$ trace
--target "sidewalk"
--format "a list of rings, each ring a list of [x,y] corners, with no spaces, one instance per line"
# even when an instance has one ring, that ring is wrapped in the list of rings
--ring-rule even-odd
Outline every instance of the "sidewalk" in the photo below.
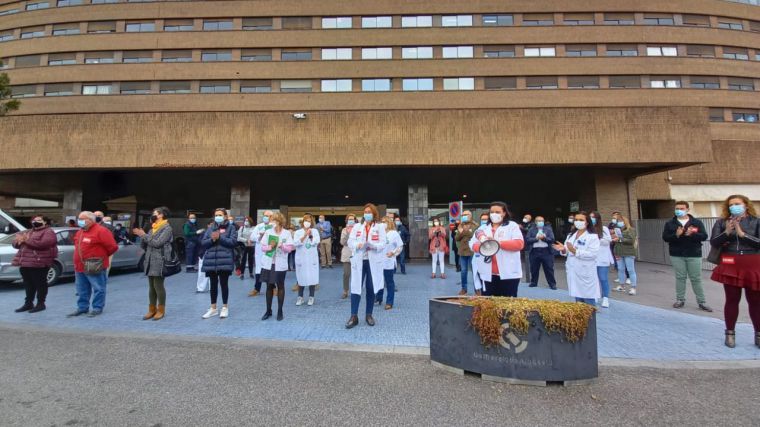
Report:
[[[182,273],[167,279],[167,318],[158,322],[140,320],[147,307],[147,279],[139,273],[117,274],[109,280],[107,302],[104,314],[96,318],[81,317],[68,319],[64,316],[75,308],[74,283],[65,282],[50,289],[47,310],[38,314],[14,313],[13,309],[22,304],[24,292],[20,285],[0,285],[0,323],[116,333],[304,341],[319,345],[399,347],[422,350],[429,346],[428,299],[435,296],[456,295],[459,277],[451,268],[446,280],[429,278],[429,263],[408,265],[408,276],[395,275],[399,290],[394,309],[388,312],[375,305],[376,326],[372,328],[363,323],[350,331],[343,327],[349,315],[349,301],[340,299],[342,268],[321,269],[321,288],[317,293],[315,306],[295,306],[296,294],[289,290],[295,280],[295,273],[288,273],[283,322],[259,320],[265,309],[264,295],[253,298],[245,296],[254,283],[250,278],[243,281],[236,277],[230,278],[230,318],[200,319],[210,303],[208,293],[195,294],[195,274]],[[693,360],[739,360],[760,359],[760,350],[753,345],[752,326],[742,322],[737,328],[737,349],[723,347],[723,324],[718,313],[711,316],[702,313],[660,308],[672,305],[672,281],[667,267],[640,264],[641,278],[638,297],[617,294],[609,309],[601,309],[598,318],[599,356],[605,358],[622,358],[664,361]],[[552,291],[544,287],[529,288],[524,283],[519,290],[520,296],[570,300],[565,290]],[[710,289],[708,302],[717,308],[722,307],[722,299],[713,284],[705,282],[705,288]],[[359,314],[365,312],[363,299]],[[558,279],[565,274],[558,270]],[[746,308],[742,308],[746,320]]]

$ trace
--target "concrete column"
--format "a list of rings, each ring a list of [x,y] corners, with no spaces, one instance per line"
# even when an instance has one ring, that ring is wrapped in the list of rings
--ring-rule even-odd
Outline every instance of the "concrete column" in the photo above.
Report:
[[[408,207],[407,211],[410,235],[409,254],[410,258],[424,258],[428,256],[428,239],[427,235],[428,231],[428,189],[427,185],[411,184],[408,188]]]
[[[234,216],[246,216],[250,215],[250,208],[251,190],[250,186],[244,185],[237,186],[232,186],[231,190],[230,209],[230,214]]]
[[[606,222],[613,211],[619,211],[630,219],[638,219],[638,213],[637,200],[635,192],[635,178],[630,177],[623,173],[615,170],[604,169],[600,169],[595,172],[596,207]]]
[[[74,189],[68,189],[64,190],[64,194],[62,206],[62,211],[61,224],[66,224],[66,216],[72,216],[77,217],[82,210],[83,193],[81,188]]]

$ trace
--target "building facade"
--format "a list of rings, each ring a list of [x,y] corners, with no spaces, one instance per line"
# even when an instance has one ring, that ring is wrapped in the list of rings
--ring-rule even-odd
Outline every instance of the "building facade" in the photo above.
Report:
[[[424,1],[232,1],[0,0],[0,58],[13,86],[13,97],[23,98],[21,110],[1,119],[0,196],[59,200],[63,217],[85,207],[131,212],[135,217],[157,205],[167,205],[176,212],[231,207],[236,215],[254,214],[264,208],[339,215],[370,200],[407,217],[414,236],[412,255],[423,256],[429,218],[449,201],[464,200],[466,206],[479,207],[492,200],[506,200],[517,214],[529,211],[561,219],[573,208],[623,211],[632,217],[669,215],[673,198],[693,201],[699,215],[710,215],[724,196],[738,191],[760,200],[760,173],[753,163],[760,155],[760,7],[755,0],[591,1],[580,2]]]

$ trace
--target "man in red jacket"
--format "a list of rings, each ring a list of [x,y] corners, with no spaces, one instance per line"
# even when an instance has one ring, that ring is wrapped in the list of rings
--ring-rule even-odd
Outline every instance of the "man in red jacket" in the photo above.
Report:
[[[107,272],[109,265],[109,258],[119,249],[112,234],[108,229],[96,223],[96,215],[89,211],[82,211],[78,217],[78,225],[80,229],[74,237],[74,249],[75,279],[78,296],[77,307],[76,311],[67,316],[72,317],[86,314],[90,317],[94,317],[102,313],[105,304],[106,294]],[[87,271],[85,264],[91,265],[96,264],[99,259],[100,267],[95,269],[91,268]],[[92,303],[89,302],[92,294]],[[90,312],[90,303],[93,307]]]

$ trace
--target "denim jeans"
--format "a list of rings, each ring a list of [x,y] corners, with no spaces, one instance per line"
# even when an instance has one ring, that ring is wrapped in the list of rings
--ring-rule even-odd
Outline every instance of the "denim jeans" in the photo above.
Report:
[[[362,281],[365,285],[366,293],[366,315],[372,315],[374,304],[376,300],[375,295],[369,261],[367,260],[363,260],[362,269]],[[351,293],[351,315],[355,317],[358,313],[359,306],[361,299],[361,294],[355,294]]]
[[[637,277],[635,269],[635,256],[623,256],[616,260],[617,267],[618,271],[618,279],[621,285],[625,284],[626,274],[626,270],[627,270],[631,283],[631,285],[634,289],[637,285]]]
[[[87,312],[90,308],[90,298],[93,294],[92,303],[92,309],[99,312],[103,310],[106,300],[106,296],[107,274],[105,270],[97,274],[88,274],[76,272],[75,277],[75,283],[78,295],[77,307],[80,312]]]
[[[378,292],[376,298],[376,302],[382,302],[384,294],[385,289],[387,289],[388,293],[386,301],[386,304],[392,306],[394,303],[395,289],[395,284],[394,277],[395,269],[385,269],[383,270],[385,285],[385,287]]]
[[[580,302],[588,304],[594,306],[596,305],[596,300],[592,298],[581,298],[577,297],[575,298],[576,302]]]
[[[406,267],[405,269],[407,250],[405,245],[402,251],[397,258],[397,264],[399,265],[401,273],[404,274],[406,273]]]
[[[470,269],[472,262],[472,256],[466,256],[460,255],[459,260],[460,258],[461,272],[461,286],[464,291],[468,291],[467,290],[468,281],[467,283],[468,274],[468,270]]]
[[[609,267],[597,266],[597,272],[601,288],[602,297],[609,297],[610,288],[609,281]]]

